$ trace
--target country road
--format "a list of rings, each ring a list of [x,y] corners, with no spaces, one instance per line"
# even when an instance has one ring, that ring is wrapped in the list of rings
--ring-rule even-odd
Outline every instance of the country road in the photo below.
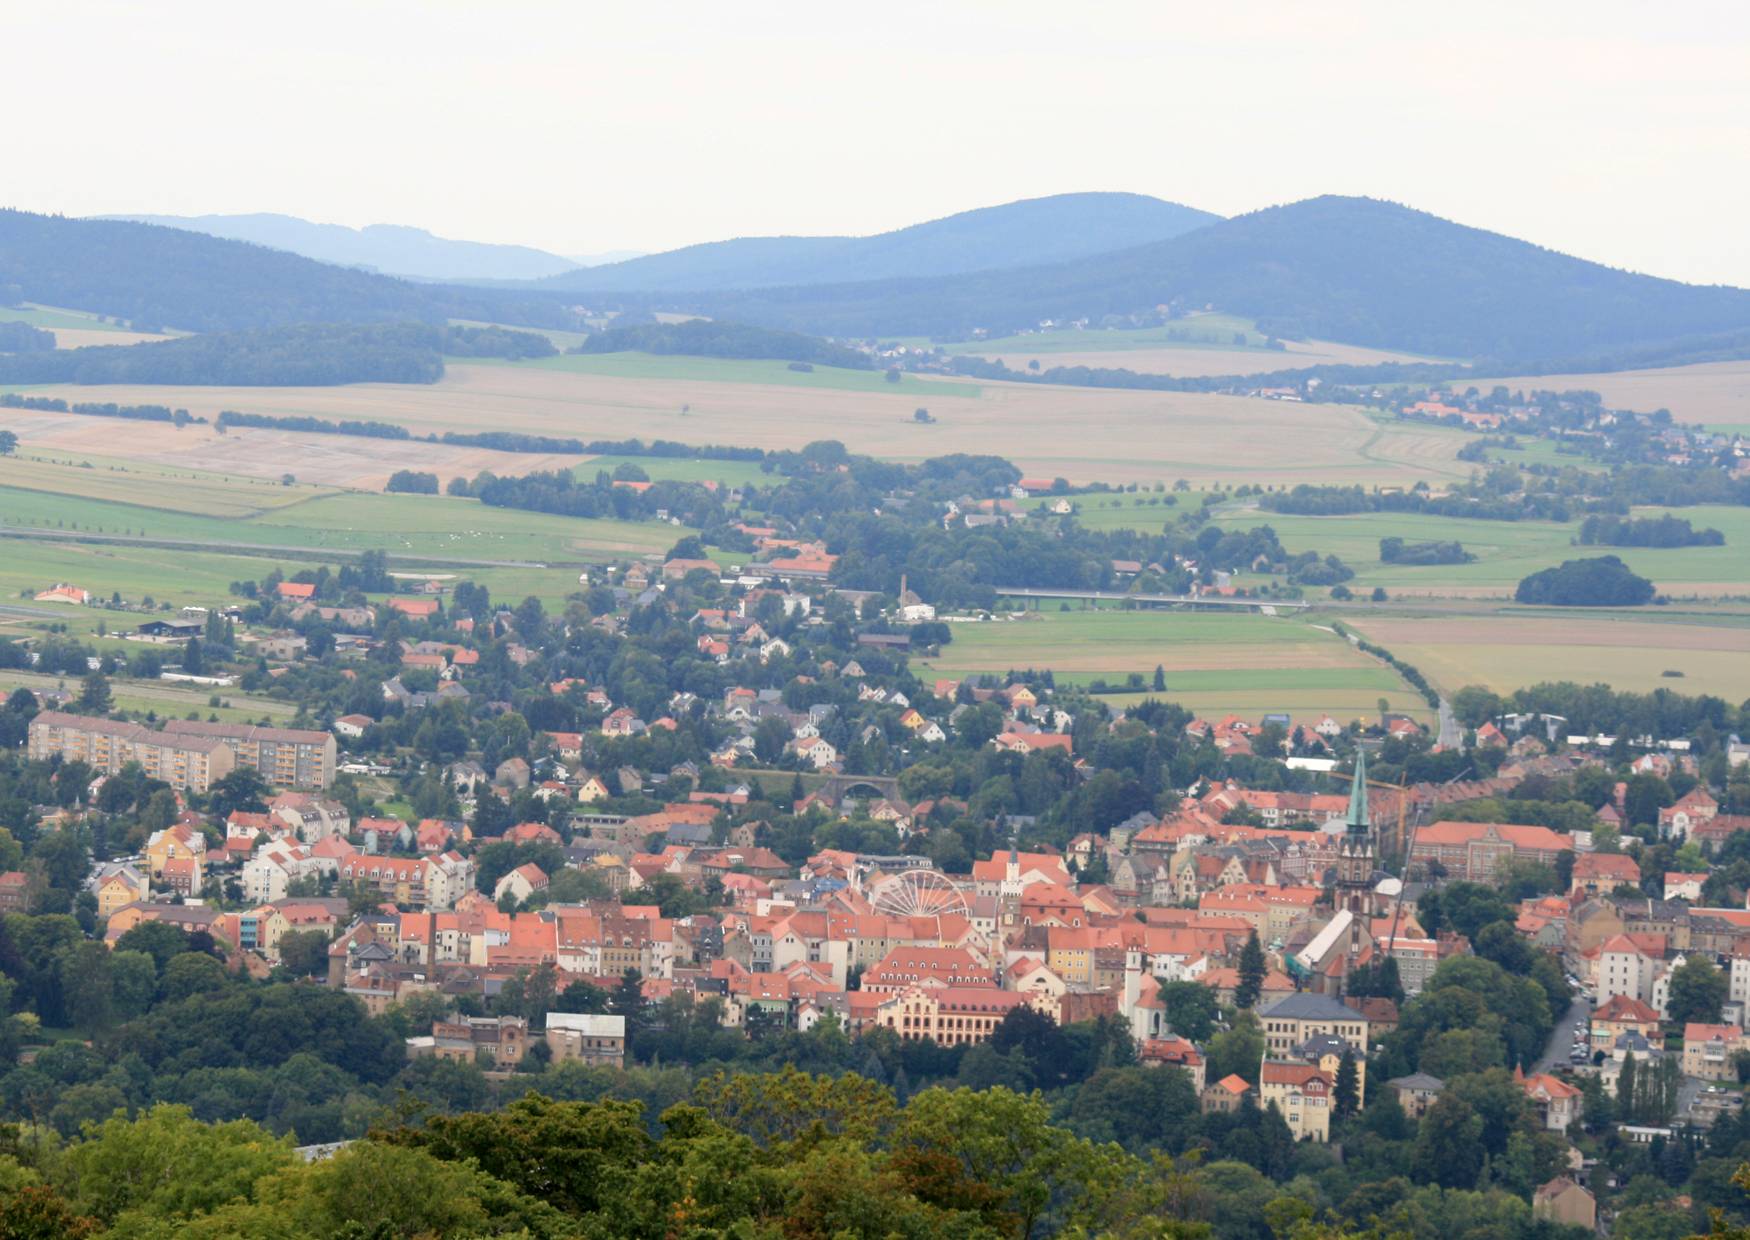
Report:
[[[1455,749],[1459,747],[1462,737],[1462,732],[1449,701],[1443,696],[1439,699],[1438,708],[1439,725],[1437,739],[1438,744],[1447,749]]]

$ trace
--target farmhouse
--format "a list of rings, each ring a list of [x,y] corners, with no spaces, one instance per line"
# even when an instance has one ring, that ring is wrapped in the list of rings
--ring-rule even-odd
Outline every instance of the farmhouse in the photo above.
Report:
[[[34,602],[87,606],[92,599],[88,591],[65,583],[58,583],[52,587],[34,595]]]

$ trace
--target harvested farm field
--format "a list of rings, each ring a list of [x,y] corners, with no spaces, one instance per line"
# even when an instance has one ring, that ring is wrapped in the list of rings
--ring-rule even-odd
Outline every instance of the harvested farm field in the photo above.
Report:
[[[914,375],[876,390],[695,378],[595,374],[537,366],[452,363],[444,379],[433,385],[366,384],[313,388],[43,387],[33,393],[81,400],[168,404],[213,418],[222,409],[334,419],[376,419],[404,425],[417,435],[488,428],[589,440],[639,438],[791,449],[821,438],[836,438],[855,451],[895,460],[916,460],[957,452],[1002,454],[1031,474],[1113,482],[1200,480],[1291,485],[1298,482],[1435,483],[1465,477],[1469,470],[1454,458],[1462,439],[1409,426],[1382,426],[1358,409],[1210,395],[929,379],[929,390]],[[550,458],[485,453],[406,442],[249,430],[216,444],[211,431],[189,427],[174,450],[185,463],[208,470],[279,473],[291,461],[300,480],[367,486],[395,468],[427,469],[445,476],[488,468],[518,472],[555,467]],[[95,451],[92,440],[124,434],[132,452],[173,451],[137,428],[85,430],[53,425],[49,446]],[[28,445],[40,431],[22,422],[16,428]],[[927,407],[935,424],[919,424],[913,414]]]
[[[1687,694],[1710,693],[1736,703],[1750,696],[1750,616],[1724,612],[1692,621],[1632,618],[1619,612],[1607,616],[1498,614],[1469,617],[1368,617],[1345,621],[1356,631],[1417,668],[1446,693],[1476,683],[1503,693],[1544,681],[1571,680],[1582,684],[1607,683],[1619,690],[1647,692],[1660,687]]]

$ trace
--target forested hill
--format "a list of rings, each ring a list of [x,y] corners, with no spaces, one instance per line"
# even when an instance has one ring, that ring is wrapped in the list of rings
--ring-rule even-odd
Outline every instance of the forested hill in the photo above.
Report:
[[[1060,261],[1119,250],[1180,235],[1220,220],[1220,216],[1147,196],[1122,193],[1072,193],[979,209],[869,237],[753,237],[714,242],[573,272],[538,282],[534,287],[571,290],[690,291],[836,283],[940,275]]]
[[[866,354],[811,336],[797,333],[701,319],[671,324],[650,324],[617,328],[590,335],[576,351],[589,354],[625,351],[745,359],[771,359],[858,369],[869,369],[873,364]]]
[[[288,253],[193,232],[124,221],[83,220],[0,209],[0,301],[28,301],[118,316],[143,330],[229,331],[312,322],[441,322],[449,318],[507,322],[528,326],[571,326],[570,317],[556,296],[422,285],[325,264]]]
[[[834,335],[962,334],[977,326],[999,332],[1053,319],[1130,315],[1166,303],[1213,307],[1257,319],[1263,331],[1458,358],[1539,359],[1750,327],[1750,290],[1690,285],[1621,271],[1370,198],[1322,197],[1223,221],[1164,242],[1047,266],[926,279],[699,294],[674,307],[761,324]]]
[[[159,342],[40,351],[0,357],[0,383],[157,384],[238,386],[329,385],[359,382],[431,383],[443,376],[445,355],[517,359],[547,356],[556,351],[545,335],[490,327],[442,326],[419,323],[383,324],[328,324],[280,326],[233,333],[208,333]]]

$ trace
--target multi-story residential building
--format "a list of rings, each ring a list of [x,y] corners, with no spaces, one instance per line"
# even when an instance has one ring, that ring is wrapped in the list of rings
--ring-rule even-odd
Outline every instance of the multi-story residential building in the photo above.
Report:
[[[1312,1064],[1266,1059],[1260,1067],[1260,1103],[1264,1106],[1275,1106],[1296,1139],[1323,1143],[1329,1140],[1334,1080]]]
[[[176,789],[204,792],[236,766],[236,753],[226,741],[216,737],[156,731],[137,724],[43,710],[31,720],[28,732],[28,754],[34,761],[58,757],[66,761],[83,761],[102,773],[115,774],[130,763],[137,763],[149,778],[159,779]]]
[[[236,764],[257,770],[267,782],[276,786],[302,788],[327,788],[334,778],[337,755],[337,740],[330,732],[187,720],[170,720],[164,730],[181,738],[192,736],[220,739],[229,744],[235,755]]]
[[[262,847],[240,868],[240,880],[245,900],[264,904],[286,898],[291,884],[300,879],[336,873],[339,865],[333,858],[319,855],[309,848],[297,845],[288,840],[276,840]]]
[[[1506,859],[1518,859],[1552,866],[1561,852],[1574,850],[1572,836],[1543,827],[1507,824],[1441,821],[1420,829],[1416,834],[1410,857],[1411,864],[1438,862],[1451,878],[1487,882]]]
[[[1691,1022],[1685,1025],[1682,1060],[1682,1071],[1685,1076],[1706,1080],[1723,1080],[1736,1077],[1735,1056],[1740,1051],[1750,1049],[1750,1036],[1739,1026]]]
[[[930,1040],[942,1046],[969,1045],[988,1041],[1010,1010],[1030,1004],[1030,996],[989,986],[953,986],[931,987],[912,986],[887,998],[877,1008],[873,1023],[892,1030],[906,1041]]]
[[[193,861],[204,866],[207,850],[206,836],[195,827],[180,823],[153,833],[149,838],[145,852],[149,877],[154,880],[162,880],[172,861]]]
[[[1287,996],[1259,1014],[1265,1035],[1268,1052],[1273,1055],[1286,1055],[1316,1036],[1331,1035],[1340,1038],[1350,1046],[1359,1058],[1367,1055],[1369,1022],[1365,1015],[1328,996],[1307,992]]]
[[[1653,956],[1626,934],[1619,934],[1600,945],[1598,958],[1594,999],[1602,1006],[1617,996],[1626,996],[1644,1003],[1653,999],[1655,982],[1663,971],[1663,961]]]
[[[113,864],[104,867],[96,878],[94,886],[97,900],[97,911],[99,918],[106,919],[128,904],[148,900],[150,891],[148,879],[132,866],[124,864]]]
[[[1624,1033],[1635,1033],[1650,1042],[1658,1040],[1661,1021],[1658,1011],[1636,997],[1623,993],[1615,994],[1592,1013],[1590,1024],[1590,1038],[1593,1051],[1608,1053]]]
[[[896,948],[862,976],[861,989],[874,993],[895,994],[913,986],[986,986],[996,984],[991,967],[967,949],[914,945]]]
[[[1581,1116],[1583,1097],[1580,1089],[1553,1075],[1540,1073],[1525,1077],[1521,1072],[1518,1076],[1519,1083],[1536,1110],[1543,1127],[1551,1131],[1564,1132]]]
[[[550,1012],[546,1015],[545,1036],[554,1063],[572,1059],[586,1064],[616,1067],[623,1067],[625,1050],[625,1017],[621,1015],[563,1013]]]
[[[387,899],[397,904],[425,903],[426,899],[428,858],[394,858],[354,853],[339,861],[337,877],[342,886],[357,883],[376,889]]]

